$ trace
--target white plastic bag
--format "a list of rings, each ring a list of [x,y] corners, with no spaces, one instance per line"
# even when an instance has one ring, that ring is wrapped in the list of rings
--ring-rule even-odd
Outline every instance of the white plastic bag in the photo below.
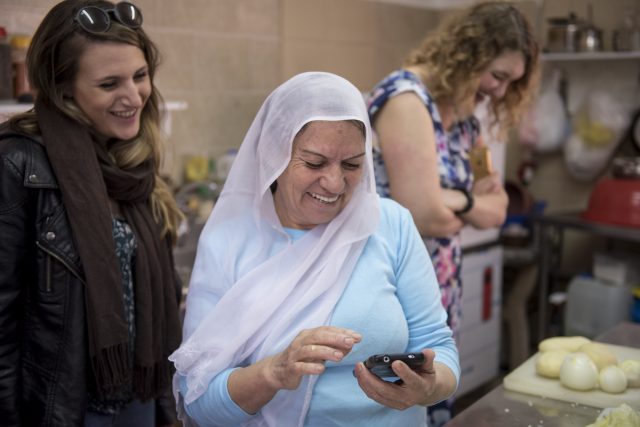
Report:
[[[604,171],[613,152],[621,139],[622,134],[629,124],[629,118],[625,109],[610,93],[603,91],[593,91],[586,98],[584,103],[576,114],[573,121],[573,133],[564,148],[565,162],[569,172],[574,178],[584,181],[589,181],[594,179]]]
[[[519,130],[520,142],[525,145],[532,146],[535,151],[547,153],[559,150],[563,145],[567,137],[568,131],[568,123],[565,105],[559,91],[561,76],[561,72],[557,69],[553,69],[546,85],[543,86],[538,96],[520,124]]]

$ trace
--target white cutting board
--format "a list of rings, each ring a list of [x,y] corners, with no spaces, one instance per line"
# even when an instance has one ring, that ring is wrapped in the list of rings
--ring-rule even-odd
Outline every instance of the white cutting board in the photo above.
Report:
[[[532,395],[600,408],[615,407],[625,403],[637,410],[640,410],[640,388],[628,388],[624,393],[616,394],[606,393],[600,390],[582,391],[572,390],[561,385],[560,380],[547,378],[537,375],[535,369],[535,363],[538,352],[504,378],[503,384],[506,389]],[[629,359],[640,360],[640,349],[606,344],[617,356],[619,362]]]

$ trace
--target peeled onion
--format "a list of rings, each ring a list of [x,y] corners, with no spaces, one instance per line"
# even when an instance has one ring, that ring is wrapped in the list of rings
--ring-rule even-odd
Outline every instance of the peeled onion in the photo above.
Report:
[[[544,352],[551,350],[565,350],[569,352],[577,352],[582,345],[592,342],[588,338],[581,336],[570,336],[568,337],[554,337],[548,338],[540,342],[538,346],[539,351]]]
[[[627,379],[627,383],[628,387],[640,387],[640,360],[625,360],[619,364],[619,366],[625,374]]]
[[[584,353],[578,352],[569,354],[565,357],[560,369],[560,382],[565,386],[572,389],[584,391],[590,390],[596,387],[598,379],[598,370],[594,362]]]
[[[594,362],[598,370],[602,370],[605,366],[614,365],[618,363],[617,356],[611,350],[607,345],[601,343],[592,342],[582,345],[577,351],[584,353]]]
[[[540,353],[536,361],[536,371],[539,375],[551,378],[558,378],[560,374],[560,369],[564,359],[569,353],[569,351],[561,349],[555,349]]]
[[[598,376],[601,389],[608,393],[621,393],[625,391],[627,387],[627,379],[625,374],[621,368],[615,365],[610,365],[605,367],[600,371]]]

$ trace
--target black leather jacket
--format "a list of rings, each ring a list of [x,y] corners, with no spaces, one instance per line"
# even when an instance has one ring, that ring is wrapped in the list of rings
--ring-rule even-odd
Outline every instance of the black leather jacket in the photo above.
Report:
[[[43,146],[40,142],[22,135],[8,134],[4,125],[0,131],[0,425],[6,426],[82,426],[87,402],[87,379],[89,374],[84,295],[84,275],[58,187]],[[159,425],[172,423],[174,408],[169,389],[165,398],[157,400],[156,420]]]

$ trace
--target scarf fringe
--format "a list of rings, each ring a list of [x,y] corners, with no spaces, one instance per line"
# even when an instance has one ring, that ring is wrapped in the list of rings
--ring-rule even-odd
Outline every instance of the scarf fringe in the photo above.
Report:
[[[130,351],[126,345],[117,345],[101,351],[99,356],[92,357],[91,361],[96,381],[96,394],[99,399],[108,399],[113,396],[117,396],[132,383],[135,396],[144,401],[158,397],[168,386],[173,373],[172,367],[168,360],[162,360],[151,366],[135,366],[133,374],[133,378],[131,378],[129,366],[131,359]]]
[[[172,371],[171,366],[166,359],[157,363],[153,366],[149,367],[136,366],[134,370],[133,387],[134,387],[135,395],[143,401],[158,397],[158,392],[166,389],[170,382],[172,375]]]
[[[91,357],[91,363],[96,383],[96,389],[97,397],[101,399],[105,399],[120,391],[127,385],[131,383],[130,369],[131,363],[131,355],[127,344],[118,344],[111,347],[101,349],[99,353]]]

